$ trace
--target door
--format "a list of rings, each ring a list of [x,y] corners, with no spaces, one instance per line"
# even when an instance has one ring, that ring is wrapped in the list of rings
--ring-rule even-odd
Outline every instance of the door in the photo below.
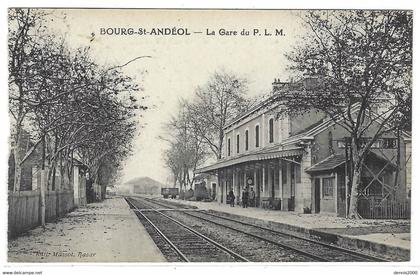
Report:
[[[319,213],[320,211],[320,180],[319,178],[315,178],[315,193],[314,191],[315,197],[315,213]]]
[[[337,175],[337,208],[338,216],[341,217],[345,217],[346,215],[346,200],[345,181],[345,177],[344,173],[340,172],[338,172]]]

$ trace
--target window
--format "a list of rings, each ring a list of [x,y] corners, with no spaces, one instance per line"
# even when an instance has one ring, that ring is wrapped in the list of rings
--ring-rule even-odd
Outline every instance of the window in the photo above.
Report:
[[[337,147],[340,148],[346,148],[346,144],[344,140],[338,140],[337,143]]]
[[[382,142],[384,142],[380,139],[379,139],[375,141],[374,141],[372,145],[371,144],[371,148],[381,148],[382,146]]]
[[[248,130],[246,130],[245,133],[245,150],[247,151],[248,150],[249,138]]]
[[[240,149],[240,138],[239,134],[237,134],[236,143],[236,152],[239,153]]]
[[[230,156],[231,154],[231,142],[229,137],[227,144],[227,148],[228,146],[227,151],[227,155]]]
[[[393,138],[384,138],[383,141],[383,148],[386,149],[393,149],[397,148],[397,139]]]
[[[333,189],[334,177],[331,177],[327,178],[323,178],[322,181],[322,197],[332,197],[333,195]]]
[[[259,147],[259,125],[256,125],[255,130],[255,147]]]
[[[269,121],[269,143],[273,143],[274,141],[274,120],[272,117]]]

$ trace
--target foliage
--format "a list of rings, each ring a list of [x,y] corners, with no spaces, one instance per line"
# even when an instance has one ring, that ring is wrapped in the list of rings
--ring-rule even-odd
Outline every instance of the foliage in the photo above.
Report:
[[[356,205],[362,165],[370,149],[377,139],[385,134],[411,128],[411,85],[412,63],[412,13],[408,11],[377,11],[371,10],[339,11],[329,10],[304,12],[302,18],[309,32],[287,56],[291,63],[289,69],[296,75],[305,79],[302,85],[296,85],[278,94],[277,100],[283,101],[285,106],[284,111],[291,114],[303,113],[315,110],[324,113],[347,131],[349,135],[352,157],[351,164],[352,178],[349,217],[357,217]],[[368,136],[369,142],[364,138]]]
[[[57,167],[65,178],[62,188],[68,188],[74,156],[78,156],[88,167],[91,175],[97,184],[108,184],[116,173],[125,157],[131,152],[131,143],[136,130],[138,113],[148,108],[138,103],[140,88],[136,82],[121,71],[122,66],[108,67],[99,66],[91,57],[90,48],[79,48],[75,51],[70,51],[64,38],[49,32],[45,22],[51,17],[41,10],[23,9],[9,9],[9,104],[12,117],[12,135],[15,160],[15,190],[20,190],[20,168],[25,161],[42,143],[42,168],[47,164],[49,168],[49,188],[55,190],[54,174]],[[23,157],[18,153],[22,131],[30,132],[33,141],[31,146]],[[106,167],[106,175],[100,179],[100,167]]]
[[[191,185],[193,180],[193,174],[195,169],[204,162],[208,154],[207,149],[204,145],[204,140],[198,133],[192,124],[192,114],[189,110],[187,104],[184,100],[179,103],[179,112],[177,116],[172,118],[170,122],[165,125],[167,132],[168,139],[165,140],[169,143],[169,148],[164,153],[164,159],[165,163],[172,173],[174,177],[174,184],[179,183],[180,187],[185,189],[187,185]]]
[[[224,142],[224,128],[227,122],[246,110],[250,104],[245,97],[247,90],[247,81],[239,77],[232,73],[228,73],[223,70],[214,73],[205,85],[197,87],[193,100],[188,103],[188,108],[191,115],[191,125],[217,159],[221,159]]]
[[[239,77],[232,73],[228,73],[222,70],[214,73],[205,85],[197,87],[194,96],[191,101],[181,100],[179,107],[179,113],[166,125],[169,147],[164,153],[164,161],[173,174],[175,183],[179,183],[182,188],[192,184],[195,171],[197,167],[201,165],[212,155],[217,159],[221,159],[224,139],[224,128],[228,121],[247,109],[249,103],[245,98],[247,87],[246,80]]]

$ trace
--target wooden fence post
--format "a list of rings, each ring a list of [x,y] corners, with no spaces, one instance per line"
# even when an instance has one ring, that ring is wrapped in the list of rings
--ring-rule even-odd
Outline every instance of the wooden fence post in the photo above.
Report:
[[[45,223],[46,205],[46,200],[45,195],[46,189],[45,191],[46,185],[46,170],[44,169],[42,170],[41,171],[41,175],[40,192],[40,196],[41,214],[41,223],[42,227],[45,227]]]

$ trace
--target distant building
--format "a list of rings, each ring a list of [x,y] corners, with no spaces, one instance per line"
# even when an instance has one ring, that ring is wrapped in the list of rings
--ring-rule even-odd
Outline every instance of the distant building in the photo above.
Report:
[[[158,195],[160,194],[161,188],[163,185],[159,182],[148,177],[139,177],[131,180],[125,183],[125,184],[129,189],[129,193],[134,194],[141,194]]]
[[[346,168],[345,139],[349,137],[347,132],[323,114],[313,111],[300,116],[283,115],[279,118],[277,115],[281,107],[281,102],[267,98],[248,111],[230,121],[224,128],[224,149],[222,159],[211,165],[197,169],[196,173],[211,174],[218,177],[217,200],[222,203],[226,203],[228,193],[232,188],[239,203],[243,187],[253,187],[256,193],[256,206],[261,207],[275,207],[282,210],[317,213],[330,213],[345,217],[346,208],[345,199],[349,192],[345,185]],[[396,167],[396,159],[398,155],[395,136],[391,134],[381,137],[370,152],[362,174],[361,191],[362,199],[383,199],[390,198],[403,201],[411,194],[411,137],[409,133],[403,133],[401,140],[400,167]],[[287,84],[274,81],[273,92],[281,92],[278,86]],[[397,181],[393,180],[399,168]],[[367,132],[366,140],[370,138]]]

